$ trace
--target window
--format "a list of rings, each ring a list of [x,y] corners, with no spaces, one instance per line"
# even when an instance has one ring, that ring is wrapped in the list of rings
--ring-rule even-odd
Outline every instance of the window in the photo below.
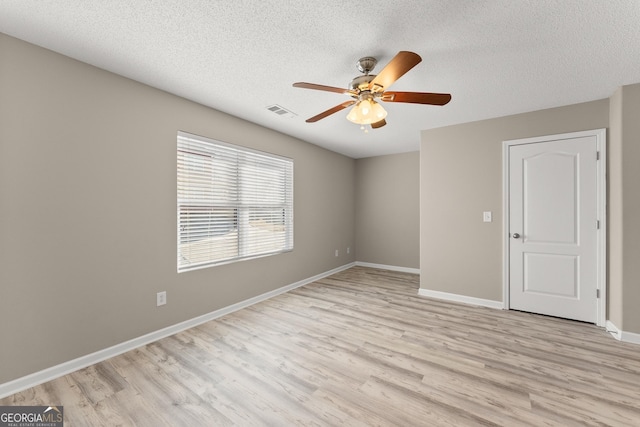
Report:
[[[289,159],[185,133],[178,132],[177,144],[178,273],[185,271],[293,250],[293,161]]]

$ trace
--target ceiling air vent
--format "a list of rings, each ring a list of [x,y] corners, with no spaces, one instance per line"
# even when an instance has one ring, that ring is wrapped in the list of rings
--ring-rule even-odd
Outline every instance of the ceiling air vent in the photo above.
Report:
[[[288,117],[292,118],[297,116],[298,115],[289,110],[277,104],[265,107],[270,111],[280,116],[284,117]]]

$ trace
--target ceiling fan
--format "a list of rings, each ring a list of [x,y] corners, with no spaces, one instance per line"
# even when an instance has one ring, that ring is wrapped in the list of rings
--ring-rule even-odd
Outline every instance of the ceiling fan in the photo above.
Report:
[[[344,102],[306,120],[307,123],[313,123],[351,106],[356,104],[347,115],[347,119],[354,123],[362,125],[370,125],[373,129],[385,126],[387,113],[377,101],[438,105],[446,105],[451,99],[451,94],[416,92],[399,92],[387,91],[388,87],[423,60],[418,54],[407,51],[400,51],[382,70],[378,75],[369,74],[378,62],[374,57],[363,57],[356,64],[359,71],[365,74],[352,79],[348,89],[303,82],[293,83],[294,87],[326,91],[350,95],[352,100]]]

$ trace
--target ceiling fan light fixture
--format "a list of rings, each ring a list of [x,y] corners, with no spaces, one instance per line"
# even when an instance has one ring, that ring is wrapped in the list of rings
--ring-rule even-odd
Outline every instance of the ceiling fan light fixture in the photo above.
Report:
[[[371,99],[372,100],[366,99],[358,102],[350,111],[347,116],[348,120],[354,123],[362,125],[367,125],[378,122],[387,116],[386,110],[378,103]]]
[[[368,116],[370,111],[372,110],[372,106],[370,102],[367,100],[365,100],[361,102],[359,107],[360,111],[363,116],[364,117]]]

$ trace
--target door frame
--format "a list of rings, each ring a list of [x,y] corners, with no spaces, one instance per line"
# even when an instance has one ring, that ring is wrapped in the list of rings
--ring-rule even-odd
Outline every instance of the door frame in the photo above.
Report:
[[[509,182],[510,174],[509,163],[510,147],[518,145],[540,143],[545,142],[594,136],[599,157],[596,165],[597,181],[597,216],[599,223],[599,227],[597,235],[597,288],[599,292],[599,297],[597,302],[596,325],[604,328],[606,321],[607,297],[607,272],[606,268],[607,248],[606,190],[606,128],[592,130],[503,141],[502,146],[503,150],[502,161],[503,171],[502,175],[503,189],[503,309],[509,310],[510,293],[509,289],[510,267],[510,256],[509,252],[510,238]]]

